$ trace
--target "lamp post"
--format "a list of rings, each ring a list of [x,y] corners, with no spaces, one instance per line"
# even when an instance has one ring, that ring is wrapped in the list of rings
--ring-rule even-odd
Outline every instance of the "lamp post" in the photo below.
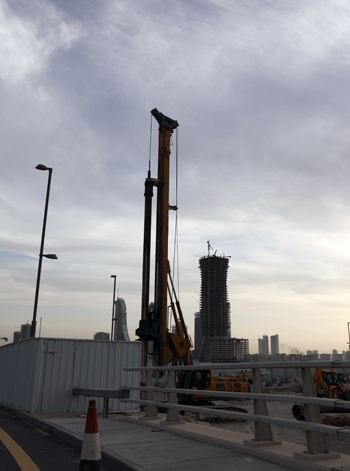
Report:
[[[57,259],[56,254],[43,254],[45,237],[47,216],[48,211],[49,197],[50,193],[51,179],[53,169],[45,166],[45,165],[40,164],[36,166],[36,169],[44,171],[48,170],[49,173],[48,180],[45,208],[44,214],[42,234],[40,250],[39,257],[38,270],[36,286],[35,298],[34,305],[33,318],[30,331],[30,337],[33,338],[35,337],[36,327],[36,319],[38,302],[39,294],[40,283],[42,262],[43,257],[50,259]]]
[[[111,340],[113,340],[113,324],[114,320],[115,306],[115,300],[116,282],[116,275],[111,275],[111,278],[114,278],[114,283],[113,296],[112,313],[112,317],[111,334]]]

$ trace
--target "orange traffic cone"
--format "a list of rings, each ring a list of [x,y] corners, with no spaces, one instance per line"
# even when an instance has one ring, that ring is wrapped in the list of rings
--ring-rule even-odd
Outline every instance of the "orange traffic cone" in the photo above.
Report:
[[[89,401],[89,406],[87,416],[81,456],[79,471],[102,471],[102,467],[100,447],[99,439],[98,426],[96,403],[97,402],[94,400]]]

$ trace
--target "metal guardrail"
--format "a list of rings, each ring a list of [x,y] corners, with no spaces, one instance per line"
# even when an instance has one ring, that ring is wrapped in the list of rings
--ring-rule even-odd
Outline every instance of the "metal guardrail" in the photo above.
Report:
[[[307,453],[311,455],[317,454],[325,456],[328,452],[325,435],[327,434],[346,437],[350,438],[350,428],[338,427],[322,424],[319,406],[340,407],[350,409],[350,402],[336,399],[317,398],[314,388],[310,368],[320,367],[329,368],[350,368],[350,362],[320,361],[300,361],[296,362],[276,362],[244,363],[202,365],[196,365],[177,367],[173,366],[163,367],[123,368],[127,371],[146,371],[146,386],[134,387],[123,387],[124,390],[137,390],[146,392],[146,399],[121,399],[121,400],[145,405],[145,418],[157,417],[157,408],[167,408],[167,423],[180,423],[179,411],[186,411],[198,413],[209,416],[217,416],[254,421],[254,443],[259,444],[270,444],[274,441],[271,428],[271,424],[306,430]],[[193,390],[179,389],[175,387],[175,371],[202,370],[209,370],[252,369],[254,393],[211,391],[210,395],[218,398],[249,399],[254,400],[254,414],[249,414],[188,405],[178,404],[178,394],[194,394]],[[290,395],[264,394],[261,372],[261,368],[300,368],[301,372],[303,388],[303,396],[297,396],[297,401],[304,404],[305,410],[305,422],[268,416],[267,401],[284,402],[296,402],[296,397]],[[166,388],[152,387],[152,371],[168,371],[168,384]],[[154,392],[168,393],[168,402],[162,402],[154,400]],[[207,391],[195,390],[196,395],[209,396]]]
[[[308,361],[282,361],[274,362],[270,361],[249,363],[224,363],[208,364],[180,366],[164,366],[142,367],[127,367],[123,369],[126,371],[179,371],[206,370],[244,370],[257,368],[261,369],[265,368],[269,369],[274,368],[310,368],[323,367],[324,369],[339,368],[350,368],[350,361],[313,360]]]
[[[116,390],[114,389],[90,388],[73,388],[73,395],[81,395],[91,397],[104,397],[103,408],[103,418],[108,418],[108,410],[109,398],[116,398],[120,399],[122,398],[127,399],[125,398],[130,398],[130,390],[132,388]]]

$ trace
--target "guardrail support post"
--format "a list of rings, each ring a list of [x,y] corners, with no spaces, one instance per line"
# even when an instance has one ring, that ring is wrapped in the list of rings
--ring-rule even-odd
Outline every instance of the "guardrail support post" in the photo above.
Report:
[[[167,413],[167,420],[164,422],[169,422],[173,423],[175,422],[180,423],[179,412],[177,409],[172,409],[168,408]],[[176,388],[176,384],[175,379],[176,372],[174,371],[168,371],[168,387],[171,388]],[[168,393],[168,403],[173,404],[178,404],[178,402],[177,393],[172,392],[174,393]]]
[[[254,428],[255,442],[262,442],[273,441],[273,437],[271,428],[271,424],[259,422],[254,422]],[[253,378],[253,389],[254,393],[264,393],[260,369],[261,368],[252,368]],[[268,410],[267,405],[265,400],[259,399],[254,399],[254,414],[268,416]]]
[[[106,419],[108,418],[108,409],[109,399],[108,397],[104,397],[103,406],[103,418]]]
[[[152,405],[146,405],[145,418],[156,418],[157,416],[157,410],[156,406]],[[152,371],[147,371],[146,374],[146,386],[148,387],[152,387]],[[146,400],[154,402],[154,392],[155,391],[151,390],[150,391],[146,391]]]
[[[306,430],[307,452],[309,454],[323,454],[328,452],[327,450],[326,439],[325,434],[318,432],[310,431]],[[302,381],[303,389],[303,395],[306,396],[316,397],[316,393],[314,389],[310,368],[301,368]],[[319,406],[312,404],[304,404],[305,416],[305,420],[308,422],[312,422],[322,424],[321,414],[320,413]]]

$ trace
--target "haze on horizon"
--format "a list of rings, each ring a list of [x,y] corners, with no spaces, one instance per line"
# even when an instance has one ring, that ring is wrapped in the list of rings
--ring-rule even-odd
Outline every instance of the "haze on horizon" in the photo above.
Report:
[[[0,335],[11,339],[22,323],[31,322],[48,173],[35,170],[37,163],[53,168],[45,252],[58,254],[58,260],[43,260],[37,324],[42,316],[42,337],[91,338],[96,331],[110,331],[113,286],[110,275],[117,274],[117,291],[127,304],[129,333],[132,340],[140,318],[143,232],[144,182],[147,175],[150,144],[150,112],[154,107],[180,124],[173,146],[171,199],[175,201],[176,156],[178,152],[178,243],[179,263],[174,272],[184,315],[192,336],[200,286],[198,257],[207,254],[207,239],[218,253],[231,256],[228,279],[232,337],[249,338],[251,354],[257,352],[257,337],[279,333],[280,343],[302,351],[318,349],[321,354],[348,349],[347,323],[350,319],[350,167],[350,83],[350,4],[345,1],[287,0],[283,2],[218,0],[164,2],[68,0],[0,0],[0,29],[2,48],[0,55],[1,130]],[[157,124],[152,122],[152,176],[157,173]],[[172,263],[175,219],[172,214],[169,255]]]

